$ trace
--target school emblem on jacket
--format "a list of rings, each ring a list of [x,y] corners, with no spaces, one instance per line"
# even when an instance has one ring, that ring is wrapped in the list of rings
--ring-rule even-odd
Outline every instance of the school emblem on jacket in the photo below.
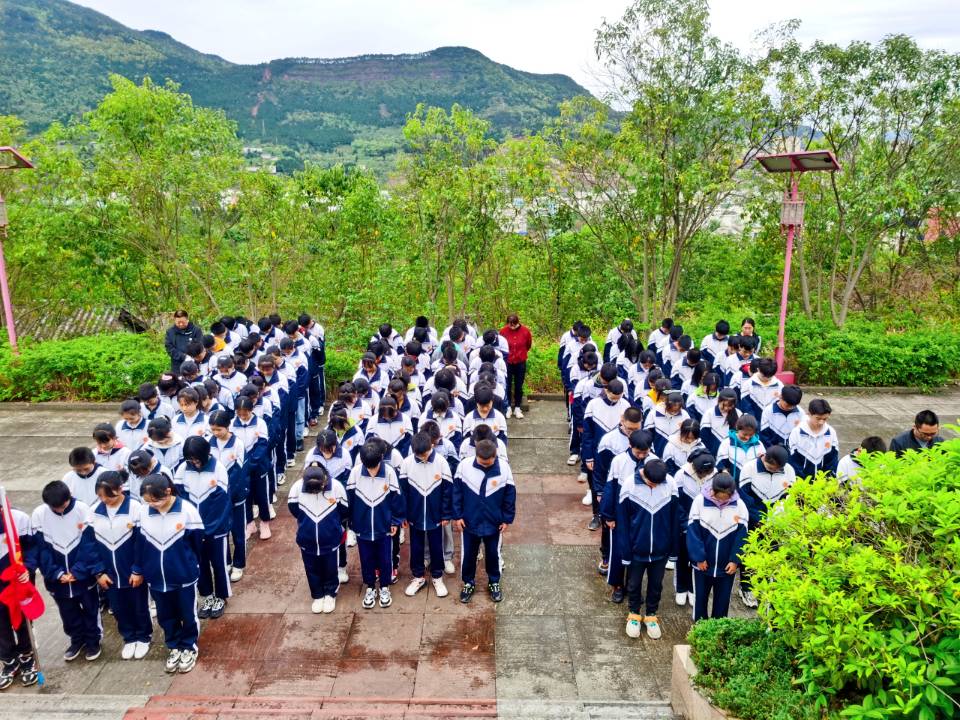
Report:
[[[389,491],[389,484],[387,483],[386,482],[383,486],[383,490],[386,492]]]
[[[441,475],[438,473],[437,472],[434,476],[434,480],[440,481],[439,480],[441,479]]]
[[[184,525],[181,523],[177,523],[175,527],[178,532],[184,528]]]
[[[831,443],[828,439],[824,444],[825,449],[829,450],[831,446]]]
[[[134,528],[134,524],[129,522],[126,525],[127,529],[132,529]]]
[[[215,487],[217,484],[217,482],[215,478],[212,478],[209,482],[210,487]]]
[[[739,523],[741,520],[740,516],[738,515],[734,515],[733,517],[734,523]]]
[[[491,482],[491,486],[494,487],[498,486],[497,485],[497,480],[492,480]]]
[[[77,522],[77,528],[81,530],[83,530],[84,526],[84,524],[83,522],[79,522],[78,524]]]
[[[335,498],[328,498],[328,504],[333,505],[337,502]]]

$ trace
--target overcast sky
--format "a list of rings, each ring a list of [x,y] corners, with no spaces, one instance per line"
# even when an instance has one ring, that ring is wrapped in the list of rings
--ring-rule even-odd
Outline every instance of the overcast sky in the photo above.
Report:
[[[283,57],[337,57],[373,53],[419,52],[450,44],[475,48],[492,59],[526,71],[567,74],[595,92],[599,89],[592,76],[594,31],[603,19],[615,20],[630,3],[626,0],[361,0],[167,0],[158,3],[142,0],[80,0],[79,4],[93,8],[132,28],[161,30],[193,48],[239,63],[256,63]],[[722,38],[747,49],[755,32],[772,23],[799,16],[803,22],[798,36],[806,41],[816,38],[844,44],[854,39],[876,40],[895,31],[915,36],[922,46],[960,51],[960,4],[955,0],[810,0],[800,3],[772,3],[767,0],[712,0],[713,30]]]

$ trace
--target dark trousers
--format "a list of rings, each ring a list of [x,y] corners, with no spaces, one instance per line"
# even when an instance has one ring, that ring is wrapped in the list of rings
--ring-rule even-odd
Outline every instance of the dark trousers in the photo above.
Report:
[[[289,458],[295,457],[297,440],[296,433],[296,410],[299,403],[299,394],[293,390],[288,398],[288,405],[284,416],[285,428],[285,443],[286,457]]]
[[[357,546],[359,553],[363,583],[369,587],[376,587],[378,572],[382,588],[387,588],[390,583],[392,568],[392,537],[388,535],[374,540],[357,539]]]
[[[198,583],[198,590],[201,596],[205,597],[212,594],[221,599],[228,599],[232,593],[227,569],[228,535],[215,536],[204,535],[201,551],[200,566],[200,575]]]
[[[316,600],[328,596],[336,597],[339,586],[338,575],[338,549],[326,553],[317,555],[301,550],[301,554],[312,599]]]
[[[186,587],[166,592],[150,591],[155,602],[157,613],[157,621],[164,633],[167,648],[181,650],[196,649],[199,635],[199,624],[196,605],[196,585],[192,584]]]
[[[571,429],[569,447],[570,454],[579,454],[581,447],[581,437],[582,433],[581,430],[576,427],[573,420],[571,418]]]
[[[15,630],[12,626],[7,606],[0,602],[0,662],[9,663],[15,661],[19,655],[23,655],[32,652],[32,647],[30,642],[26,619],[24,618],[19,628]]]
[[[640,614],[642,605],[644,605],[646,616],[653,616],[657,613],[662,591],[662,585],[667,559],[663,558],[659,560],[646,562],[634,561],[630,563],[627,579],[627,591],[630,613]],[[641,588],[645,574],[647,578],[647,588],[645,598]]]
[[[674,582],[676,593],[689,593],[694,591],[692,576],[691,574],[692,570],[684,535],[684,538],[679,544],[674,573]]]
[[[605,526],[601,540],[601,551],[608,564],[607,583],[613,587],[623,587],[627,566],[622,563],[621,554],[615,541],[614,536],[615,530]]]
[[[721,571],[721,575],[714,577],[707,572],[693,569],[693,578],[696,591],[694,611],[694,622],[708,617],[707,611],[708,599],[712,590],[713,595],[713,604],[711,618],[723,618],[727,617],[730,599],[734,583],[735,575],[729,575]]]
[[[149,611],[148,596],[148,590],[146,584],[142,584],[138,587],[110,588],[106,591],[109,604],[117,623],[118,630],[125,643],[140,642],[149,643],[151,639],[153,626]]]
[[[250,479],[250,490],[246,502],[247,509],[246,516],[249,521],[253,519],[252,509],[255,504],[258,509],[260,520],[268,522],[270,518],[269,509],[271,497],[269,473],[264,474],[257,471],[252,471]]]
[[[311,374],[308,389],[308,405],[309,409],[308,416],[309,419],[314,419],[318,417],[320,409],[324,404],[325,397],[324,378],[324,371],[323,367],[319,367]]]
[[[86,646],[88,650],[98,647],[102,636],[102,626],[100,620],[98,585],[94,583],[89,587],[73,587],[73,598],[55,598],[61,618],[64,631],[70,639],[71,644]]]
[[[507,363],[506,388],[506,399],[508,406],[520,408],[523,397],[523,387],[526,371],[526,361],[515,363]]]
[[[500,582],[501,572],[500,547],[501,539],[501,533],[497,532],[489,535],[480,536],[465,530],[461,538],[461,576],[464,584],[475,584],[476,567],[479,550],[482,543],[484,550],[485,569],[490,583]]]
[[[391,552],[392,570],[399,570],[400,558],[400,532],[398,527],[397,531],[391,538]]]
[[[245,528],[247,521],[247,499],[233,504],[232,511],[230,536],[233,542],[233,551],[231,556],[228,546],[228,564],[241,569],[245,568],[246,562],[246,541]]]
[[[436,578],[442,577],[444,565],[443,544],[443,528],[439,527],[426,531],[409,527],[410,541],[410,565],[412,577],[423,578],[425,573],[424,548],[429,546],[431,577]]]

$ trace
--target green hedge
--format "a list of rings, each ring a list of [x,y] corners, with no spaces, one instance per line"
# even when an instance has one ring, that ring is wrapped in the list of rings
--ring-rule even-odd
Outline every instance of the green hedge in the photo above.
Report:
[[[692,652],[692,658],[699,671],[693,681],[715,705],[743,720],[813,720],[820,715],[793,682],[798,673],[792,659],[792,652],[778,634],[771,633],[762,621],[727,618],[700,622],[694,625],[688,636]]]

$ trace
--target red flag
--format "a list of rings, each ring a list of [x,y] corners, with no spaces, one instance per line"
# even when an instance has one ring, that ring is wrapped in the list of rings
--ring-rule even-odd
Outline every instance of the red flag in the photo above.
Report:
[[[8,584],[0,594],[0,603],[6,604],[11,620],[11,626],[15,629],[20,628],[23,616],[32,622],[41,616],[45,609],[45,605],[41,595],[33,584],[28,581],[20,582],[19,577],[27,570],[23,564],[21,548],[16,526],[4,491],[0,487],[0,509],[10,565],[0,575],[0,579]]]

